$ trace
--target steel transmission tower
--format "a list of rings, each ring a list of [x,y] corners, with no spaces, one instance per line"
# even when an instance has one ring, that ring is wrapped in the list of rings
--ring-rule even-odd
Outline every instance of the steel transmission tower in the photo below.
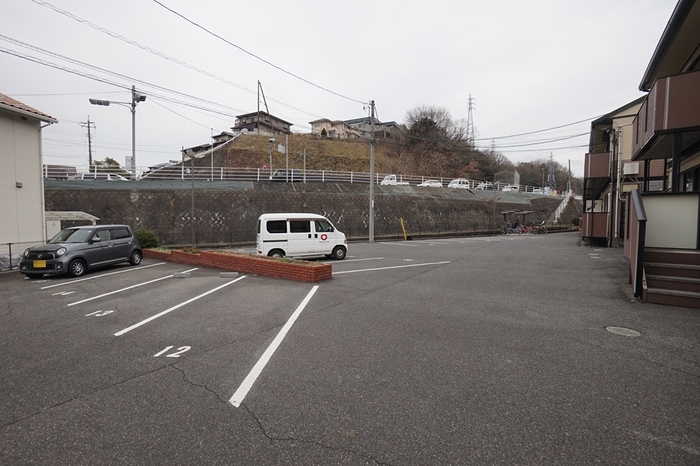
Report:
[[[473,148],[474,146],[474,142],[475,136],[473,120],[473,110],[475,106],[474,104],[475,100],[470,93],[469,97],[468,104],[467,132],[466,137],[468,145]]]
[[[552,190],[556,190],[555,169],[555,167],[553,159],[553,155],[554,154],[550,153],[550,158],[548,162],[548,170],[547,187],[549,187],[551,191]]]

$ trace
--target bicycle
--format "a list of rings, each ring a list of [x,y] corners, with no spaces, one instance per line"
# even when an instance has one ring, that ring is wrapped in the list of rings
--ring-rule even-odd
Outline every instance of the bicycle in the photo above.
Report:
[[[504,226],[501,231],[501,234],[507,235],[508,234],[518,234],[518,235],[522,234],[522,229],[518,226],[516,221],[516,223],[515,224],[505,223]]]
[[[548,231],[545,225],[545,221],[540,222],[542,223],[536,225],[532,227],[533,229],[533,233],[538,234],[547,234]]]

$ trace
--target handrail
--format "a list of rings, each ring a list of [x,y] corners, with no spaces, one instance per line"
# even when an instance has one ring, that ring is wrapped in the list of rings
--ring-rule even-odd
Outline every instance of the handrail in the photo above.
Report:
[[[644,208],[643,201],[641,194],[637,189],[631,191],[631,195],[633,200],[633,204],[638,221],[646,222],[647,220],[646,213]]]
[[[632,219],[636,220],[636,237],[630,238],[631,244],[630,259],[634,259],[631,263],[631,276],[633,279],[633,293],[635,297],[643,297],[644,269],[644,255],[647,219],[641,194],[637,189],[630,192],[630,197],[633,209],[633,214]]]
[[[567,206],[570,198],[573,194],[570,190],[564,194],[564,198],[560,204],[555,212],[554,217],[554,223],[558,223],[559,219],[563,213]]]

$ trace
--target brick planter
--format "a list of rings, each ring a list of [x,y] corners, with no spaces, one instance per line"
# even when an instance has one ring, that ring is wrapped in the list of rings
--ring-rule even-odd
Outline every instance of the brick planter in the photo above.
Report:
[[[332,278],[332,265],[327,263],[312,263],[300,261],[287,262],[277,259],[262,256],[204,251],[198,254],[188,253],[174,250],[169,252],[149,249],[143,249],[144,257],[160,260],[197,266],[218,268],[223,270],[239,272],[304,282],[316,282]]]

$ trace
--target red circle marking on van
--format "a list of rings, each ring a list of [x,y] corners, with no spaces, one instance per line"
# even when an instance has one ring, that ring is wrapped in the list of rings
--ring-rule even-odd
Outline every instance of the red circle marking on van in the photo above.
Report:
[[[323,241],[327,240],[327,236],[326,234],[322,234],[320,238],[321,238],[322,242]]]

